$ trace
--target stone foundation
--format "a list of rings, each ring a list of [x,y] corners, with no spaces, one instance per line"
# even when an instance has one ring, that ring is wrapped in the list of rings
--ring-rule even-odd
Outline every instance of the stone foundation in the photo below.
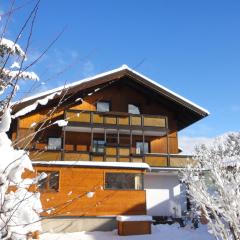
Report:
[[[47,218],[43,219],[42,224],[43,233],[44,232],[50,232],[57,233],[62,232],[60,233],[69,232],[90,231],[111,231],[117,228],[117,224],[116,217],[74,217],[76,218],[70,217],[57,217],[55,218]]]

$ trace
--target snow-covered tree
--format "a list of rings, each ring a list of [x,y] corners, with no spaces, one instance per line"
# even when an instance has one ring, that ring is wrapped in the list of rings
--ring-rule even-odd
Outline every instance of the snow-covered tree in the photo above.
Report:
[[[194,158],[196,161],[196,165],[189,165],[183,172],[183,180],[188,186],[188,191],[194,205],[199,209],[199,213],[205,217],[208,221],[211,233],[218,239],[231,240],[240,240],[240,133],[230,133],[226,135],[215,139],[213,144],[196,146]]]
[[[37,192],[29,191],[29,185],[36,184],[39,179],[23,179],[22,175],[25,170],[33,171],[32,164],[27,152],[23,150],[19,150],[15,149],[12,142],[7,135],[11,124],[11,112],[12,100],[19,88],[18,85],[20,80],[38,81],[38,76],[33,72],[26,71],[26,68],[23,67],[26,60],[26,55],[24,50],[17,44],[18,38],[14,41],[5,38],[3,33],[0,39],[0,154],[1,158],[0,163],[0,239],[26,239],[28,233],[41,230],[41,227],[39,214],[42,210],[40,199],[40,194]],[[44,174],[38,178],[45,177]]]

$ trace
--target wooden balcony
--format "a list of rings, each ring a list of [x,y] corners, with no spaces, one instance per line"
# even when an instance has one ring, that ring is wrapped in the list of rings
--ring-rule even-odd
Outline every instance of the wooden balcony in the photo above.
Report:
[[[167,117],[164,116],[154,115],[128,114],[129,113],[106,112],[86,111],[70,110],[65,111],[65,117],[69,122],[68,126],[85,126],[83,125],[92,126],[106,126],[122,128],[148,128],[163,129],[167,128]]]
[[[96,161],[119,162],[144,162],[148,164],[153,167],[182,168],[189,164],[194,164],[194,161],[191,156],[184,155],[180,155],[154,154],[149,153],[142,155],[135,154],[131,154],[129,149],[125,148],[121,148],[107,147],[104,153],[94,153],[71,151],[54,151],[50,150],[39,152],[41,151],[34,150],[30,151],[30,158],[34,161],[62,161],[60,160],[69,161]]]

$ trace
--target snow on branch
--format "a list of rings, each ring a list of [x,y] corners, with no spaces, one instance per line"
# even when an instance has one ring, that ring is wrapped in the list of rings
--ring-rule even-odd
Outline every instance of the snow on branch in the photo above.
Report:
[[[26,55],[20,46],[16,43],[15,43],[12,41],[8,39],[4,38],[3,37],[0,41],[0,56],[3,57],[8,54],[15,55],[16,55],[22,58],[26,58]]]
[[[194,158],[198,163],[194,166],[188,166],[182,173],[183,177],[182,180],[187,184],[188,192],[191,197],[193,205],[202,213],[208,221],[212,232],[217,239],[230,240],[240,240],[240,156],[240,132],[236,133],[231,133],[215,139],[214,143],[207,145],[201,145],[196,147]]]
[[[10,58],[14,56],[22,59],[22,63],[26,58],[26,55],[19,45],[10,40],[1,37],[0,42],[0,94],[2,94],[0,101],[0,154],[1,158],[0,165],[0,239],[11,239],[13,240],[26,239],[26,235],[30,232],[41,230],[41,225],[39,213],[42,211],[42,207],[39,192],[30,192],[28,188],[37,182],[39,177],[43,178],[45,176],[41,176],[31,179],[23,179],[22,176],[25,170],[33,171],[32,163],[27,152],[24,150],[15,149],[11,140],[7,134],[11,125],[11,102],[13,97],[18,90],[18,86],[17,83],[19,79],[38,80],[40,79],[35,73],[22,70],[22,65],[15,61],[9,68],[7,63]],[[49,96],[44,99],[37,100],[33,105],[26,108],[17,113],[16,117],[27,112],[35,109],[38,105],[46,105],[48,101],[54,97],[57,93],[53,96]],[[11,192],[10,186],[15,186]],[[12,70],[12,68],[19,69],[17,70]]]
[[[4,112],[1,118],[0,127],[0,133],[8,132],[10,127],[11,121],[11,117],[10,108],[6,108],[4,111]]]
[[[27,79],[37,81],[39,81],[39,78],[36,73],[32,72],[17,70],[2,69],[0,73],[1,78],[7,79],[11,80],[9,79]]]

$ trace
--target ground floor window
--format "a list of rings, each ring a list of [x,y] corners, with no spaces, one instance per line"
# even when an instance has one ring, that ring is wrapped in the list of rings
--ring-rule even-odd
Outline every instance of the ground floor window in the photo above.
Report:
[[[105,189],[120,190],[143,190],[143,174],[129,173],[106,173],[105,176]]]
[[[38,171],[38,175],[40,175],[42,173],[46,173],[47,175],[47,177],[40,180],[39,179],[38,185],[38,189],[43,192],[57,192],[59,189],[59,172],[57,171]]]

